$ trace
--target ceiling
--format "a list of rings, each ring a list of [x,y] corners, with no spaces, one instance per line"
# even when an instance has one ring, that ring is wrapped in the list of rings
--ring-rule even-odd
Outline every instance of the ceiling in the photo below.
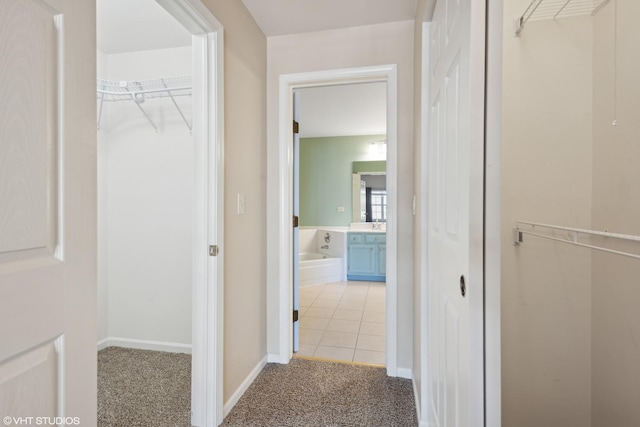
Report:
[[[408,20],[413,20],[416,14],[417,0],[241,0],[245,5],[267,37],[290,34],[369,25]]]
[[[97,44],[99,49],[108,54],[177,47],[191,46],[191,34],[157,3],[153,0],[97,0]]]
[[[307,88],[296,90],[301,93],[300,98],[300,137],[318,137],[386,134],[386,83],[367,83],[361,84]]]
[[[413,19],[417,0],[242,0],[249,9],[267,36],[314,31]],[[301,137],[315,137],[386,134],[386,83],[368,83],[361,84],[301,89]],[[191,35],[154,0],[97,0],[97,38],[98,48],[108,54],[187,46],[191,45]]]

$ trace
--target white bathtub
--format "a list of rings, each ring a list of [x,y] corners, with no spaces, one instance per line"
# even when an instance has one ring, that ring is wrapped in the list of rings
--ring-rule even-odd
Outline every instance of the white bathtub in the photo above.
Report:
[[[343,272],[343,263],[341,258],[332,257],[318,253],[301,253],[299,256],[300,286],[337,282],[342,280]]]

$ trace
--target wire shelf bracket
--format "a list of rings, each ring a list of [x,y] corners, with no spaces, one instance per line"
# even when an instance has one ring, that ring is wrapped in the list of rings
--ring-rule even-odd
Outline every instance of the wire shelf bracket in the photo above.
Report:
[[[611,0],[532,0],[528,7],[522,15],[516,19],[514,24],[515,30],[515,36],[519,36],[528,21],[544,20],[549,19],[556,19],[588,15],[593,16],[605,6]]]
[[[145,101],[150,99],[169,98],[177,110],[190,132],[192,132],[192,125],[187,119],[184,113],[176,101],[176,97],[188,96],[192,96],[192,81],[191,76],[183,76],[181,77],[161,78],[159,79],[139,81],[113,81],[97,79],[97,98],[100,102],[98,112],[98,129],[101,129],[101,123],[103,108],[105,102],[119,102],[123,101],[134,102],[137,107],[145,117],[157,133],[158,128],[142,105]]]
[[[518,246],[524,242],[524,235],[528,235],[569,244],[600,251],[632,258],[640,260],[640,254],[626,252],[600,246],[584,243],[579,240],[580,235],[588,235],[640,243],[640,236],[631,235],[584,229],[546,224],[523,221],[518,221],[513,229],[514,246]],[[564,237],[559,237],[552,235],[544,234],[546,230],[561,231],[569,233]],[[538,233],[539,228],[545,229]]]

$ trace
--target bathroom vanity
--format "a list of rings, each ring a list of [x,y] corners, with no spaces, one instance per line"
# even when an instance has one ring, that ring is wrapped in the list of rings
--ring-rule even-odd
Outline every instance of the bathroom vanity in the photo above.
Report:
[[[357,281],[373,281],[386,282],[386,233],[381,231],[349,231],[347,234],[347,279]]]

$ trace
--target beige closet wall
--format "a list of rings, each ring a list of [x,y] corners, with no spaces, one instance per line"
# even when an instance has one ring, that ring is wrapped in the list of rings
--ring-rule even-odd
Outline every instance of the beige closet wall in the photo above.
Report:
[[[502,176],[502,287],[502,425],[524,427],[584,427],[590,425],[591,408],[591,254],[588,250],[561,243],[525,236],[525,243],[519,247],[512,246],[512,228],[517,220],[523,220],[587,228],[591,227],[592,185],[592,42],[593,18],[584,17],[553,21],[529,22],[519,38],[513,37],[513,19],[523,13],[530,0],[515,0],[504,3],[504,32]]]
[[[225,134],[225,243],[222,249],[225,257],[224,310],[224,403],[237,390],[250,373],[266,355],[266,245],[265,234],[266,224],[264,212],[266,208],[265,188],[266,162],[266,38],[242,3],[238,1],[202,0],[224,27],[225,54],[224,58]],[[238,193],[244,193],[246,198],[246,214],[241,216],[236,214],[236,198]]]
[[[594,229],[630,234],[640,235],[640,57],[638,44],[640,40],[640,3],[636,0],[616,0],[618,9],[617,108],[618,127],[611,126],[614,115],[614,2],[609,3],[595,18],[594,39],[594,88],[593,225]],[[640,425],[640,261],[615,255],[594,252],[592,270],[593,289],[592,390],[592,411],[593,427],[630,427]],[[621,249],[638,253],[639,243],[616,246]]]

